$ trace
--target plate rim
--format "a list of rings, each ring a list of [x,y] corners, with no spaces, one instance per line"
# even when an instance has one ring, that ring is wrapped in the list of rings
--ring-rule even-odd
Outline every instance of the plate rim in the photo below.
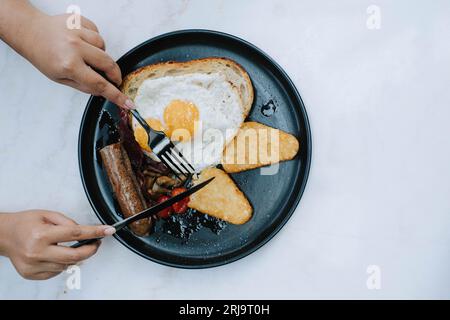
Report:
[[[260,241],[245,251],[238,254],[230,258],[215,262],[208,262],[201,264],[187,264],[175,263],[158,259],[145,254],[130,245],[121,237],[116,234],[112,236],[128,249],[135,253],[141,257],[159,264],[171,267],[183,269],[204,269],[217,267],[237,261],[253,253],[262,247],[275,237],[290,219],[297,208],[302,197],[305,191],[309,176],[312,158],[312,134],[309,119],[305,105],[297,88],[292,80],[287,73],[277,62],[261,49],[253,44],[241,38],[234,35],[219,31],[206,29],[182,29],[161,34],[151,38],[141,43],[129,50],[120,57],[117,61],[118,65],[131,54],[150,44],[163,38],[185,34],[200,33],[225,37],[245,45],[256,51],[260,55],[271,63],[277,70],[284,77],[296,98],[300,103],[299,111],[304,119],[304,123],[306,136],[305,139],[307,144],[304,177],[299,187],[299,191],[286,214],[277,226]],[[89,192],[84,173],[81,154],[82,145],[81,141],[83,130],[85,126],[89,108],[93,100],[98,97],[91,95],[87,103],[82,116],[78,137],[78,163],[80,176],[85,194],[93,211],[97,217],[102,223],[106,223],[104,219],[97,209]]]

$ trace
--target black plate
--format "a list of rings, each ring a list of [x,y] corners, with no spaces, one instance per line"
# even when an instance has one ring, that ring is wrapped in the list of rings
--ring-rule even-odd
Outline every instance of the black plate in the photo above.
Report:
[[[158,62],[171,60],[182,61],[211,56],[226,57],[235,60],[245,68],[251,77],[255,91],[255,100],[249,119],[292,133],[299,138],[301,147],[298,155],[294,160],[281,163],[277,175],[260,175],[260,168],[231,176],[248,198],[254,209],[253,218],[247,223],[239,226],[229,225],[218,235],[205,228],[193,234],[190,240],[186,243],[175,237],[162,233],[143,238],[137,237],[125,229],[114,236],[129,249],[150,260],[170,266],[186,268],[204,268],[222,265],[239,259],[253,252],[267,242],[282,228],[294,211],[301,197],[307,181],[311,158],[311,135],[306,111],[300,96],[292,82],[280,66],[263,52],[248,42],[233,36],[215,31],[201,30],[184,30],[161,35],[140,45],[124,55],[118,62],[124,75],[140,67]],[[91,97],[88,103],[82,119],[79,138],[79,161],[81,176],[85,191],[93,209],[101,221],[106,224],[112,224],[120,218],[116,215],[114,202],[110,188],[96,153],[96,142],[100,139],[102,134],[99,129],[99,120],[102,109],[110,110],[116,116],[115,106],[99,97]]]

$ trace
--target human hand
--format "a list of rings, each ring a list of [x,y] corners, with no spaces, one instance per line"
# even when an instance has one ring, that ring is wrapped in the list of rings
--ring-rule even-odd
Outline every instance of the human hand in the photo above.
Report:
[[[0,214],[0,254],[9,257],[15,268],[22,277],[33,280],[43,280],[56,276],[70,266],[87,259],[95,254],[100,244],[100,240],[90,245],[85,245],[76,249],[61,245],[61,243],[108,236],[112,235],[116,230],[111,226],[82,226],[60,213],[41,210],[32,210],[15,213],[6,213]]]
[[[19,52],[25,57],[37,68],[48,77],[57,82],[70,86],[86,93],[101,96],[123,108],[130,109],[134,108],[133,102],[117,88],[122,82],[121,70],[117,64],[105,51],[105,43],[94,23],[81,16],[81,27],[77,29],[68,29],[67,24],[68,14],[51,16],[41,13],[35,15],[29,22],[29,26],[24,33],[25,37],[22,41],[26,44],[21,46],[23,52]],[[107,79],[100,75],[97,71],[104,73]]]

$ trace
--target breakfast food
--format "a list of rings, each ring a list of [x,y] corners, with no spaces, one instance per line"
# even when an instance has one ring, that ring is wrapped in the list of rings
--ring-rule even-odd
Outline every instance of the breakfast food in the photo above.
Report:
[[[121,88],[122,92],[134,100],[137,94],[138,89],[146,79],[155,79],[169,76],[173,76],[200,73],[204,74],[221,73],[226,77],[227,81],[231,82],[235,88],[239,91],[240,98],[242,101],[244,112],[244,116],[247,117],[251,109],[254,97],[253,87],[249,76],[245,70],[239,64],[232,60],[225,58],[212,57],[208,58],[198,59],[185,62],[178,62],[172,61],[155,64],[143,67],[127,75],[124,79]]]
[[[299,143],[296,137],[292,135],[277,129],[269,127],[257,122],[245,122],[241,127],[237,135],[226,147],[223,154],[222,165],[225,171],[229,173],[234,173],[252,169],[284,161],[293,159],[299,150]]]
[[[210,226],[212,231],[218,233],[227,222],[238,225],[248,222],[252,217],[253,209],[249,201],[228,174],[256,168],[293,159],[299,150],[299,142],[295,136],[253,121],[245,122],[253,103],[254,94],[251,80],[246,71],[234,61],[223,58],[206,58],[184,62],[165,62],[143,67],[126,76],[121,87],[122,92],[133,99],[139,112],[153,129],[162,131],[174,141],[183,155],[194,167],[199,174],[190,180],[181,181],[161,162],[155,158],[148,146],[147,135],[138,122],[133,119],[127,111],[122,110],[117,128],[121,142],[103,148],[100,152],[109,180],[124,216],[128,217],[184,191],[188,187],[216,177],[209,185],[185,199],[163,210],[150,219],[142,220],[132,225],[132,230],[138,235],[145,235],[162,223],[166,223],[167,233],[189,235],[203,226]]]
[[[185,62],[170,62],[152,65],[140,69],[127,76],[122,87],[122,91],[133,99],[139,112],[146,120],[153,129],[163,131],[174,141],[180,141],[176,146],[198,172],[208,167],[216,166],[220,161],[224,147],[234,138],[249,112],[253,101],[253,91],[250,78],[243,68],[233,61],[221,58],[208,58]],[[150,152],[146,133],[137,121],[132,120],[132,127],[135,137],[139,144],[145,151]]]
[[[120,142],[103,147],[100,151],[102,161],[115,196],[118,202],[123,215],[126,218],[136,214],[146,209],[147,207],[146,201],[143,196],[142,192],[132,168],[129,158],[121,143]],[[143,236],[148,235],[151,225],[151,219],[142,219],[131,224],[131,228],[136,235]]]
[[[202,182],[212,177],[216,177],[211,183],[196,193],[190,196],[190,200],[188,206],[200,212],[207,214],[234,224],[244,224],[251,218],[253,210],[245,195],[240,191],[232,179],[224,171],[217,168],[207,168],[201,172],[199,178],[194,180],[194,185]]]

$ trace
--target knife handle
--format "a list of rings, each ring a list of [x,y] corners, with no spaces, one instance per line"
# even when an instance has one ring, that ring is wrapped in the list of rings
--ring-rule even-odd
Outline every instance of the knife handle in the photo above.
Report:
[[[76,242],[76,243],[70,246],[72,248],[78,248],[82,246],[94,243],[103,238],[95,238],[91,239],[88,239]]]

